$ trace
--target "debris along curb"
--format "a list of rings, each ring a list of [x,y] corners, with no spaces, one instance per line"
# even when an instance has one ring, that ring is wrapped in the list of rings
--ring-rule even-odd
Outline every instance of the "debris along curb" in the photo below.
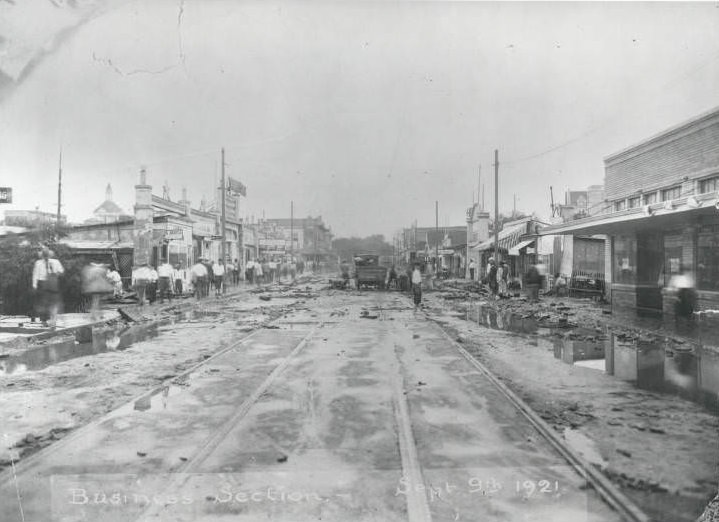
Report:
[[[118,317],[106,318],[83,324],[55,329],[21,337],[14,337],[0,342],[0,347],[17,348],[18,339],[22,339],[22,348],[32,348],[36,341],[41,341],[73,334],[78,342],[91,342],[93,329],[116,324],[123,321],[130,322],[156,322],[161,320],[157,315],[172,308],[179,311],[186,311],[194,308],[199,304],[205,303],[209,304],[219,302],[215,299],[198,301],[193,297],[187,297],[174,303],[162,304],[154,308],[152,304],[145,308],[141,308],[136,304],[121,306],[105,311],[117,311]],[[237,291],[223,295],[221,300],[230,300],[244,293],[241,288]],[[137,312],[152,312],[147,317]]]
[[[700,338],[688,336],[672,328],[661,326],[655,329],[650,326],[635,324],[628,320],[622,320],[618,316],[599,307],[594,306],[590,308],[597,313],[592,315],[592,319],[597,327],[607,328],[613,330],[626,330],[639,336],[655,339],[667,340],[677,344],[707,344]],[[452,285],[448,285],[454,294],[458,293],[467,294],[466,298],[471,300],[478,299],[482,306],[488,307],[499,313],[503,313],[521,315],[523,311],[514,309],[510,306],[501,306],[501,303],[517,303],[517,300],[496,301],[482,298],[487,297],[470,289],[464,289]],[[719,317],[715,319],[711,311],[703,311],[695,314],[697,318],[696,328],[701,328],[699,321],[719,325]],[[577,301],[571,297],[545,299],[545,302],[557,304],[552,311],[558,311],[559,304],[570,305],[577,305],[585,300]],[[585,325],[559,321],[559,323],[546,325],[551,327],[576,328],[587,327]],[[453,295],[449,300],[456,300],[461,298]]]
[[[647,515],[627,497],[606,477],[581,456],[568,446],[534,410],[508,387],[493,375],[491,371],[475,358],[450,336],[448,332],[425,312],[425,316],[434,323],[451,344],[455,347],[464,358],[485,376],[511,401],[539,432],[567,461],[579,475],[589,482],[604,500],[627,520],[634,522],[651,522],[651,518]]]

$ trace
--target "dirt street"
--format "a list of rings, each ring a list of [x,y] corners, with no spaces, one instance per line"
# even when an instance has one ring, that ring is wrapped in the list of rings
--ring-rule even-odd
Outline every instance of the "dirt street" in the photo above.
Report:
[[[96,334],[94,353],[54,363],[16,365],[0,375],[0,408],[4,413],[0,520],[29,520],[462,520],[611,521],[621,519],[494,384],[462,356],[446,332],[526,401],[572,449],[605,473],[629,498],[656,520],[695,520],[716,484],[718,417],[701,406],[680,397],[648,392],[590,368],[566,364],[552,356],[553,346],[539,336],[500,331],[469,321],[437,293],[426,293],[426,309],[414,312],[408,297],[395,293],[328,290],[322,280],[289,289],[269,288],[200,304],[195,311],[162,312],[159,322]]]

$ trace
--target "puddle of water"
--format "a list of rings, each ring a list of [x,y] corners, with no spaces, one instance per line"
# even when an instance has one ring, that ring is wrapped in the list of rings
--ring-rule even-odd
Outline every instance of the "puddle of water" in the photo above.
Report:
[[[719,337],[707,337],[704,327],[695,329],[697,342],[677,348],[669,345],[669,341],[659,341],[651,342],[635,340],[626,341],[615,334],[610,334],[606,340],[601,339],[584,341],[580,340],[552,339],[553,356],[565,363],[603,372],[618,379],[630,382],[640,389],[676,395],[704,406],[715,412],[719,409],[719,347],[706,347],[701,339],[715,339]],[[501,312],[480,305],[467,310],[466,318],[492,329],[498,329],[531,335],[528,345],[535,345],[536,334],[550,334],[563,331],[557,328],[538,326],[536,321],[510,312]]]
[[[703,405],[713,411],[719,410],[719,353],[697,344],[680,350],[668,347],[662,343],[652,343],[644,341],[625,342],[613,335],[605,361],[607,374],[633,383],[639,388],[651,391],[674,394]]]
[[[585,459],[592,464],[596,465],[603,469],[607,466],[607,462],[602,456],[594,442],[579,431],[569,428],[565,428],[563,434],[565,440],[568,445],[577,452]]]
[[[139,325],[114,329],[94,331],[92,342],[78,343],[73,339],[34,347],[16,356],[13,356],[0,360],[0,375],[9,375],[32,371],[41,370],[49,366],[71,359],[93,355],[105,352],[124,349],[138,342],[155,337],[158,333],[158,323],[149,325]]]

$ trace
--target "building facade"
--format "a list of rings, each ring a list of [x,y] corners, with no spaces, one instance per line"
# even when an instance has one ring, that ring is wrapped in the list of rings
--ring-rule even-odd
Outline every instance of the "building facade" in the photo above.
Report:
[[[332,233],[330,227],[325,224],[321,216],[309,217],[296,219],[284,218],[263,219],[259,224],[257,230],[259,250],[258,255],[261,259],[282,258],[290,255],[295,258],[317,266],[323,265],[333,260],[332,245]]]
[[[719,308],[719,108],[717,108],[605,158],[605,213],[543,229],[542,234],[606,234],[610,239],[605,253],[610,270],[607,276],[612,306],[658,314],[673,315],[674,295],[670,286],[671,277],[681,274],[690,274],[695,279],[700,309]]]

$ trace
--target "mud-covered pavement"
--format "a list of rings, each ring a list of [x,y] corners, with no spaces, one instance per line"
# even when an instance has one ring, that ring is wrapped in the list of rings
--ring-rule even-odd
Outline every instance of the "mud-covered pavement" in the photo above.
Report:
[[[485,327],[464,317],[439,294],[426,293],[426,311],[414,313],[407,298],[396,293],[331,291],[319,279],[286,290],[243,292],[232,298],[205,301],[195,311],[163,312],[160,322],[97,336],[102,351],[33,370],[13,371],[0,375],[0,409],[3,413],[3,451],[2,520],[32,520],[617,520],[621,519],[496,388],[462,357],[438,324],[538,412],[565,442],[619,485],[624,493],[657,520],[694,520],[716,487],[718,417],[705,407],[677,396],[647,392],[591,368],[561,363],[541,336],[517,334]]]

